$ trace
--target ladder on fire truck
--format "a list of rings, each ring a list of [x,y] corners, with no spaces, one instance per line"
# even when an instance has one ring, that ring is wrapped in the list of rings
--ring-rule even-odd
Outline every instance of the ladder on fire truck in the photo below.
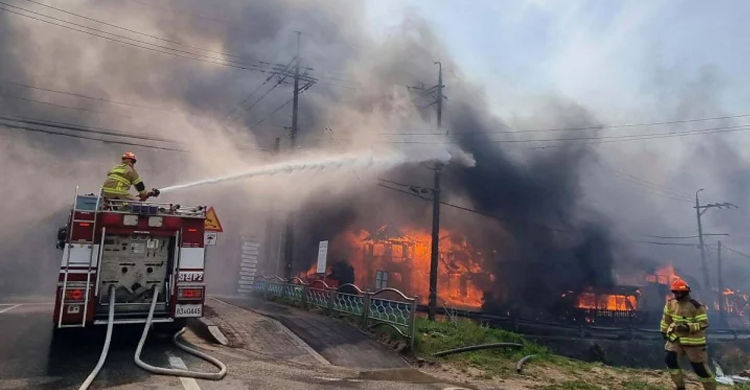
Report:
[[[88,266],[86,272],[86,283],[84,295],[84,300],[82,322],[80,326],[85,328],[91,287],[91,276],[94,258],[95,247],[94,243],[97,231],[97,215],[99,211],[101,199],[101,194],[96,195],[96,204],[92,211],[89,207],[80,207],[89,204],[79,197],[79,186],[76,186],[74,201],[68,234],[64,250],[65,250],[64,275],[60,299],[60,305],[58,323],[58,328],[71,327],[80,327],[76,324],[62,325],[70,267],[71,254],[73,247],[73,234],[76,224],[90,223],[92,227],[92,232],[90,240],[84,241],[79,243],[84,247],[88,246],[90,250]],[[78,212],[85,213],[92,212],[92,219],[77,219]],[[103,249],[104,232],[102,232],[102,242],[98,250]],[[90,199],[91,195],[86,197]]]

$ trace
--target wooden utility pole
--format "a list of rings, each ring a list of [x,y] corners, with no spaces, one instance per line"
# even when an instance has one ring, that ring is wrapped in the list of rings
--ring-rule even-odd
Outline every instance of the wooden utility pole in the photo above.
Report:
[[[698,227],[699,247],[701,255],[701,270],[703,274],[704,286],[705,291],[710,291],[711,287],[708,267],[707,265],[705,253],[704,236],[702,226],[701,218],[709,209],[714,208],[722,209],[723,208],[733,208],[738,209],[739,207],[731,203],[726,202],[702,205],[700,203],[698,194],[705,189],[701,188],[695,192],[695,207]]]
[[[440,185],[442,164],[437,162],[434,168],[434,186],[432,190],[433,200],[432,230],[431,243],[430,281],[430,287],[428,307],[428,317],[431,321],[435,319],[437,301],[438,279],[439,252],[440,210],[440,199],[441,189]],[[434,63],[439,66],[438,84],[437,87],[438,94],[437,101],[437,127],[439,133],[442,123],[442,106],[443,94],[442,65],[439,61]]]

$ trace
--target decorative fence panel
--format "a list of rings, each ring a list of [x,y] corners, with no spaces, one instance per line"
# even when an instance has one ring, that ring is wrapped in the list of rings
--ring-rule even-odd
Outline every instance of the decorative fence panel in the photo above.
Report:
[[[397,289],[387,288],[372,292],[364,291],[352,284],[346,284],[336,288],[330,287],[323,281],[317,280],[308,284],[297,278],[287,281],[277,277],[269,278],[259,275],[255,280],[252,290],[255,295],[265,298],[280,298],[294,304],[299,304],[304,307],[318,307],[326,310],[328,314],[339,313],[349,315],[358,318],[363,327],[371,329],[382,326],[388,326],[394,329],[402,336],[408,339],[413,347],[416,325],[417,298],[407,296]]]

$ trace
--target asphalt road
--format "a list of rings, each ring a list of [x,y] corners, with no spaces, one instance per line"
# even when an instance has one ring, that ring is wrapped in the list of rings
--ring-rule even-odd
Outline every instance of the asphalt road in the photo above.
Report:
[[[264,357],[245,350],[233,349],[207,343],[190,332],[185,335],[186,340],[222,360],[228,367],[228,375],[219,382],[153,375],[135,366],[133,356],[142,328],[118,326],[114,330],[111,348],[106,363],[90,389],[163,389],[188,390],[211,389],[223,390],[244,389],[262,389],[277,390],[294,388],[317,389],[348,389],[377,390],[406,389],[429,390],[458,389],[452,385],[443,383],[415,372],[393,372],[365,373],[333,366],[307,365]],[[52,304],[6,303],[0,305],[0,390],[62,390],[77,389],[96,364],[103,344],[105,328],[98,326],[96,331],[66,335],[62,340],[52,340]],[[215,371],[214,367],[174,347],[167,336],[150,337],[141,359],[153,365],[166,367],[184,365],[190,370]]]

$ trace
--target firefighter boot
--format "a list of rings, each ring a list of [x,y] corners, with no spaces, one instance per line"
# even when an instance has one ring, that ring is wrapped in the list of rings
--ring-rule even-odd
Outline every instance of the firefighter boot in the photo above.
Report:
[[[669,373],[671,379],[675,385],[677,390],[685,390],[685,384],[684,380],[683,373],[679,365],[678,355],[676,351],[666,351],[665,363],[666,363]]]
[[[717,386],[714,377],[710,371],[706,363],[701,362],[697,363],[691,362],[691,365],[694,371],[697,375],[699,380],[703,386],[704,390],[716,390]]]

